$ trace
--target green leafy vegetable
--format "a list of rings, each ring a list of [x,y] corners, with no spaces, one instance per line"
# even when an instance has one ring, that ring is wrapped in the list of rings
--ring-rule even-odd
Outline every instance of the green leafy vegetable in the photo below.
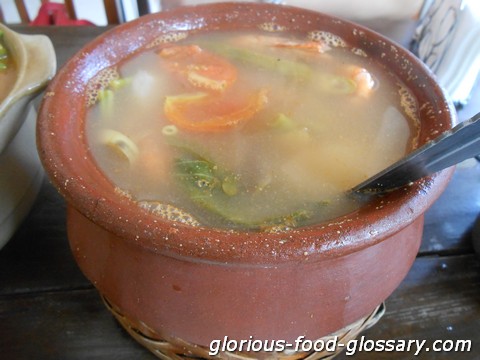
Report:
[[[180,156],[175,160],[174,173],[178,182],[190,199],[197,205],[209,212],[219,215],[231,226],[240,226],[255,230],[264,229],[278,225],[293,227],[300,226],[311,218],[313,208],[316,204],[311,204],[307,207],[279,216],[273,216],[259,215],[252,206],[252,203],[258,203],[256,196],[261,196],[259,193],[247,188],[241,181],[241,177],[226,169],[222,168],[216,164],[192,151],[191,147],[182,146]]]
[[[114,109],[114,104],[115,92],[121,89],[127,85],[131,83],[131,78],[118,78],[109,82],[107,86],[99,90],[98,95],[98,100],[101,111],[104,116],[112,116]]]
[[[212,49],[212,50],[225,57],[264,69],[274,71],[291,78],[301,81],[307,80],[312,75],[312,71],[310,67],[303,63],[265,54],[260,52],[224,45],[209,45]]]
[[[100,106],[101,111],[104,116],[108,116],[112,115],[114,108],[114,94],[113,90],[106,88],[108,89],[101,89],[98,93],[98,99]]]
[[[130,78],[119,78],[113,80],[109,83],[109,87],[113,90],[118,90],[128,85],[132,82],[132,79]]]
[[[9,54],[5,44],[4,35],[3,31],[0,31],[0,71],[8,69],[8,66]]]
[[[289,117],[283,113],[279,113],[270,124],[271,127],[277,130],[286,132],[291,131],[297,128],[297,124]]]
[[[304,63],[274,56],[251,50],[244,49],[226,45],[218,46],[220,45],[207,44],[206,46],[221,55],[231,59],[263,69],[273,71],[294,79],[298,81],[310,81],[317,85],[316,87],[319,91],[331,94],[343,95],[344,94],[353,94],[356,90],[356,84],[353,80],[343,76],[326,73],[319,73],[314,71],[311,67]]]

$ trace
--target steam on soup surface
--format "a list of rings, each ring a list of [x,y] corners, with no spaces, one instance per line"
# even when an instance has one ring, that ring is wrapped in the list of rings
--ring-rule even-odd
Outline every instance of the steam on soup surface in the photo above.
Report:
[[[0,103],[7,96],[15,82],[16,78],[16,66],[4,40],[4,34],[0,29]]]
[[[90,108],[87,121],[87,137],[94,157],[103,171],[119,189],[144,207],[164,217],[196,225],[275,231],[322,221],[350,212],[359,206],[358,200],[345,194],[350,188],[403,156],[414,144],[417,133],[416,103],[399,79],[381,68],[361,51],[350,48],[339,38],[324,32],[311,33],[308,38],[284,37],[267,33],[234,33],[197,35],[150,48],[111,68],[103,70],[89,83],[88,90]]]

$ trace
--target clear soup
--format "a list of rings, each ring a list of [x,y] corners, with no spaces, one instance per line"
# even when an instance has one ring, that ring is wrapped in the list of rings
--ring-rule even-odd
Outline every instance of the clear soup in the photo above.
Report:
[[[400,158],[417,145],[418,123],[415,99],[398,78],[376,63],[361,50],[352,48],[335,35],[318,31],[301,37],[273,34],[261,30],[257,33],[214,33],[180,36],[169,43],[160,41],[116,66],[104,70],[92,79],[87,88],[89,109],[86,127],[90,150],[99,166],[120,192],[137,202],[140,206],[166,218],[198,226],[246,229],[262,231],[279,231],[324,221],[352,211],[361,206],[360,199],[347,195],[349,189]]]

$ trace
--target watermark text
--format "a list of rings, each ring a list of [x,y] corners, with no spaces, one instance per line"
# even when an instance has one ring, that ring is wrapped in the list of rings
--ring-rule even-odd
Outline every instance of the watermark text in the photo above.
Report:
[[[255,339],[252,335],[248,339],[238,340],[231,339],[226,336],[224,338],[211,341],[209,348],[209,355],[215,356],[222,352],[309,352],[336,352],[340,349],[345,349],[345,353],[348,357],[361,352],[401,352],[412,353],[416,356],[423,352],[470,352],[472,345],[471,340],[436,340],[429,345],[426,340],[411,340],[397,339],[383,340],[379,339],[375,340],[367,339],[364,335],[358,339],[349,340],[345,343],[341,342],[337,336],[328,339],[310,340],[301,335],[291,343],[284,340],[263,340]]]

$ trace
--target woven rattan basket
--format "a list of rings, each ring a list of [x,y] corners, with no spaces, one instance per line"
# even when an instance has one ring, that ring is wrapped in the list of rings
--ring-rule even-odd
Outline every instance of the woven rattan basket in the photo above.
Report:
[[[177,338],[163,338],[163,339],[145,325],[138,326],[124,315],[119,308],[110,302],[104,296],[102,298],[105,304],[126,331],[138,342],[149,350],[156,356],[161,359],[174,359],[178,360],[189,359],[206,359],[239,360],[265,359],[296,360],[300,359],[311,360],[325,360],[332,359],[341,353],[344,347],[337,347],[335,351],[320,351],[300,352],[288,351],[280,352],[220,352],[214,356],[209,355],[209,348],[193,344]],[[326,343],[329,339],[337,338],[338,343],[346,344],[351,340],[357,338],[360,333],[376,324],[383,315],[385,311],[385,306],[383,302],[369,315],[342,329],[318,340]]]

